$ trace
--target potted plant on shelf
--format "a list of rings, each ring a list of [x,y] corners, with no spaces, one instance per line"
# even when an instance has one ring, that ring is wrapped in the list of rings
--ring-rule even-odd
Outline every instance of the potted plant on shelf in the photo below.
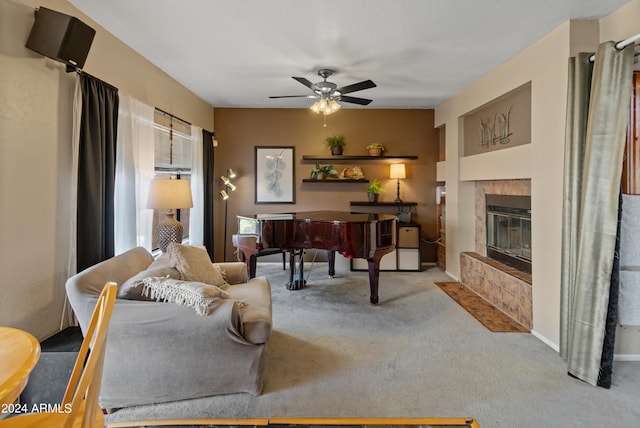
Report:
[[[342,155],[343,148],[346,144],[346,139],[342,134],[332,135],[333,136],[326,137],[325,141],[327,146],[331,149],[331,155]]]
[[[372,181],[367,188],[369,202],[374,202],[372,203],[378,202],[379,195],[383,190],[382,186],[378,179],[373,179]]]
[[[327,165],[321,166],[317,162],[311,172],[311,179],[321,180],[325,179],[325,176],[333,176],[337,175],[337,171],[333,165]]]
[[[381,156],[385,149],[384,145],[380,143],[373,143],[365,147],[368,149],[369,155],[370,156]]]

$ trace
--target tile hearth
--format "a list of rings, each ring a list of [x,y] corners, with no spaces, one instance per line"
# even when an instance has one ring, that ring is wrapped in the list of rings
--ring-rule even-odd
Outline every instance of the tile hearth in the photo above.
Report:
[[[511,318],[529,330],[532,330],[532,299],[531,276],[474,252],[465,252],[460,254],[461,275],[460,279],[461,283],[499,309]]]

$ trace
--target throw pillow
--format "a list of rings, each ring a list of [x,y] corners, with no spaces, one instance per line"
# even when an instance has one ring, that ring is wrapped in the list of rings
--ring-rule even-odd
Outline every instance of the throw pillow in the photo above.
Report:
[[[154,277],[143,279],[144,294],[153,299],[168,302],[172,302],[186,306],[193,307],[198,315],[204,316],[208,315],[210,304],[219,299],[226,299],[231,296],[225,291],[215,286],[199,282],[178,280],[167,277]]]
[[[176,269],[169,266],[168,264],[164,266],[158,266],[154,267],[153,262],[148,269],[140,272],[126,281],[119,287],[117,295],[118,298],[131,300],[154,301],[143,294],[143,280],[147,278],[156,277],[164,277],[168,276],[175,279],[179,279],[180,274]]]
[[[161,255],[157,256],[153,262],[149,265],[148,269],[150,269],[158,267],[169,267],[172,265],[171,264],[168,253],[162,253]]]
[[[187,281],[195,281],[220,287],[227,284],[221,272],[213,265],[205,248],[196,246],[188,246],[175,243],[170,243],[167,249],[172,267],[175,267],[180,273],[180,279]]]

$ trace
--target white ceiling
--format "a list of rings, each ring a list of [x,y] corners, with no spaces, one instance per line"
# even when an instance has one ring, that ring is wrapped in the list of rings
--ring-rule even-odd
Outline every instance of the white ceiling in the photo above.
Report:
[[[338,72],[328,80],[342,86],[369,79],[378,84],[375,88],[349,94],[374,100],[367,108],[434,108],[569,19],[599,19],[625,4],[628,0],[227,0],[69,0],[78,8],[161,69],[215,107],[309,107],[312,101],[304,98],[268,99],[274,95],[307,95],[312,91],[290,77],[295,75],[318,83],[317,69],[324,67],[335,68]]]

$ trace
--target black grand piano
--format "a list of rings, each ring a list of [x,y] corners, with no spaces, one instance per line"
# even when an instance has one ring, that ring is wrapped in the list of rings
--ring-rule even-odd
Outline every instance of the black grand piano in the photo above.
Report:
[[[238,216],[239,223],[244,224],[236,238],[236,244],[243,253],[246,260],[250,260],[249,273],[251,277],[255,276],[255,257],[262,252],[277,250],[287,250],[290,254],[290,280],[286,288],[297,289],[304,287],[304,268],[303,253],[305,249],[323,249],[328,251],[329,275],[335,276],[335,253],[338,252],[348,258],[363,258],[367,260],[371,295],[370,300],[372,304],[378,304],[378,284],[380,259],[395,248],[396,217],[391,215],[342,212],[338,211],[312,211],[281,214],[261,214],[246,216]]]

